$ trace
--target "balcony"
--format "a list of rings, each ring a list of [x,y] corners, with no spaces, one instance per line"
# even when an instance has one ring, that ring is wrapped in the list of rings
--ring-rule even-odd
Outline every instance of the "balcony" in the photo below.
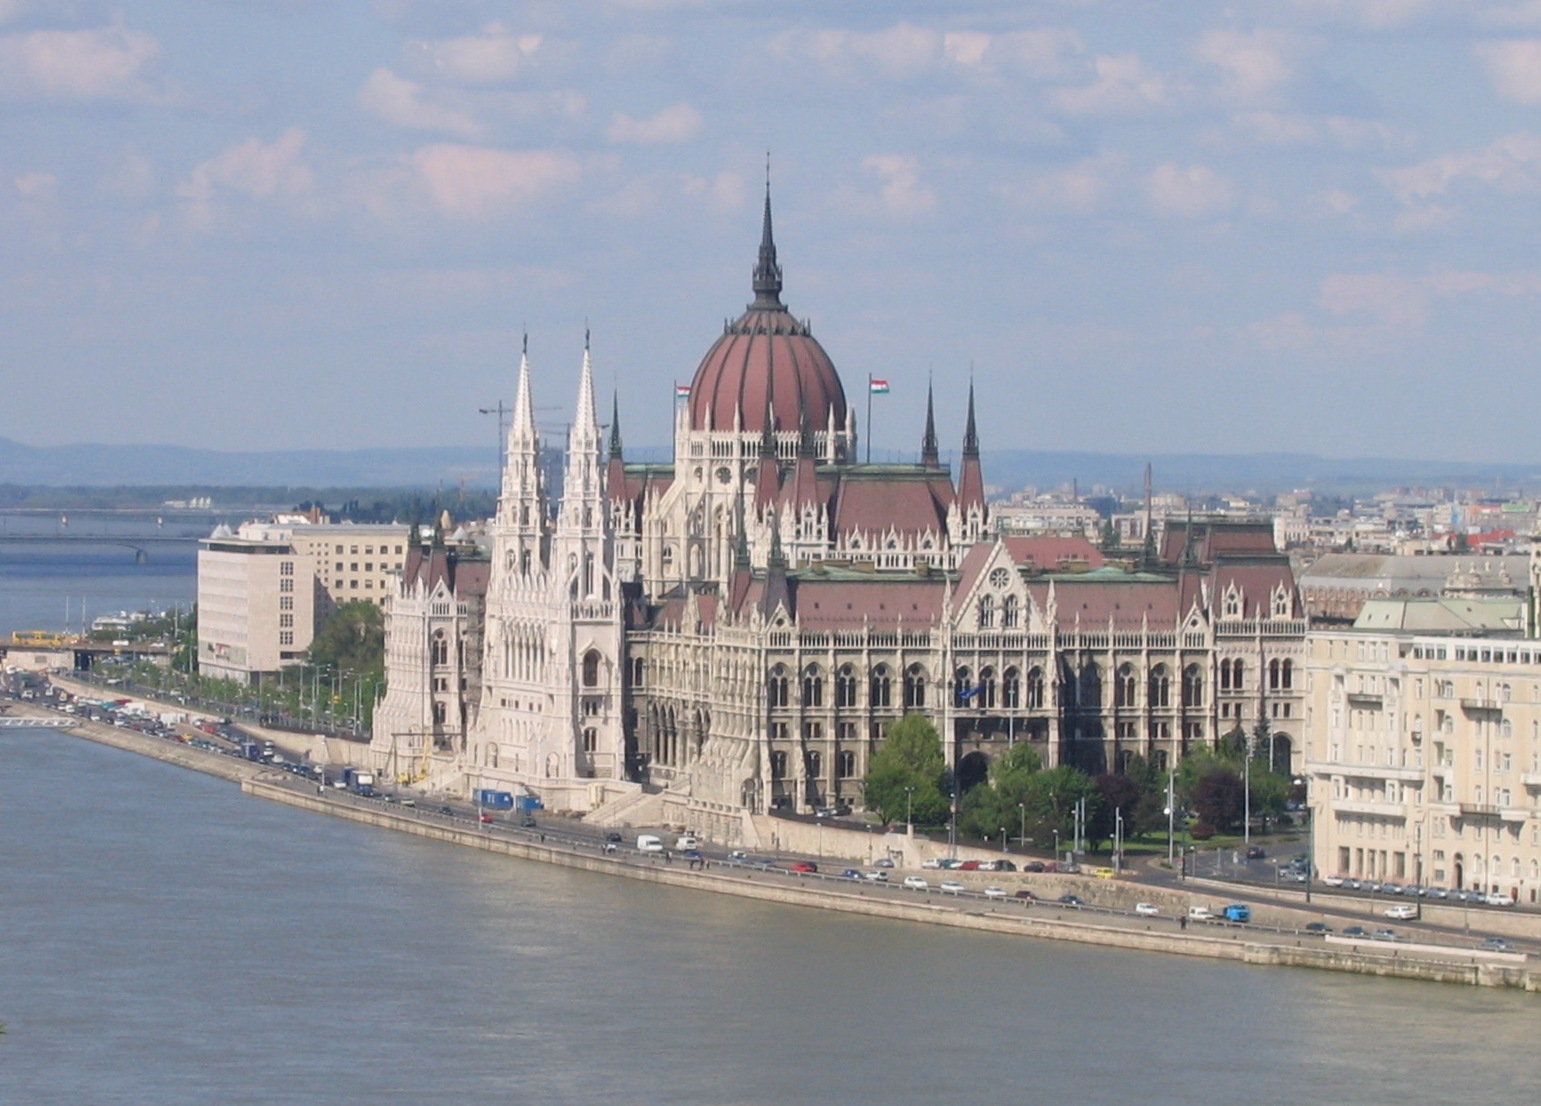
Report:
[[[1360,799],[1354,800],[1346,799],[1329,800],[1329,809],[1335,813],[1358,814],[1405,819],[1408,813],[1404,803]]]
[[[1348,778],[1360,778],[1378,780],[1393,780],[1403,782],[1421,782],[1425,777],[1425,770],[1418,767],[1408,767],[1368,764],[1353,764],[1343,763],[1334,766],[1333,773]]]
[[[1503,705],[1499,700],[1491,699],[1477,699],[1461,698],[1460,703],[1463,710],[1469,713],[1490,712],[1502,713]]]
[[[1520,777],[1522,785],[1528,788],[1537,789],[1541,789],[1541,772],[1531,772],[1527,773],[1522,773]]]
[[[1382,695],[1364,692],[1350,691],[1345,694],[1349,706],[1358,709],[1370,709],[1379,710],[1383,708],[1384,699]]]
[[[1459,803],[1460,815],[1465,818],[1482,817],[1497,817],[1499,813],[1499,808],[1496,804],[1475,803],[1463,801]]]

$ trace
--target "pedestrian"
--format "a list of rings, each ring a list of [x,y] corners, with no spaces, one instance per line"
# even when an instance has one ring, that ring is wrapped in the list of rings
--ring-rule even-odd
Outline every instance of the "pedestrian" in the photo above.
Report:
[[[1179,915],[1179,921],[1180,929],[1186,931],[1188,920],[1186,915]]]

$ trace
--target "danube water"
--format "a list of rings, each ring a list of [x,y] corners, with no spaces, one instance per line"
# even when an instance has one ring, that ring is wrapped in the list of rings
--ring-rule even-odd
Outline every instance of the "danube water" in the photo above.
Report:
[[[1503,992],[1236,965],[984,935],[734,900],[518,861],[343,822],[242,796],[232,784],[46,730],[0,731],[0,1103],[43,1106],[427,1103],[832,1104],[1059,1102],[1129,1104],[1516,1103],[1532,1099],[1532,1048],[1541,1020],[1537,998]],[[191,600],[194,554],[139,565],[108,548],[30,547],[24,558],[0,544],[0,628],[60,627],[65,596],[87,596],[87,614]]]
[[[1516,1103],[1533,1098],[1533,1045],[1541,1017],[1536,997],[1487,990],[1242,966],[978,934],[748,902],[485,855],[243,797],[232,784],[50,731],[0,730],[0,952],[0,1102],[24,1104],[318,1104],[464,1102],[665,1104],[1116,1103]]]

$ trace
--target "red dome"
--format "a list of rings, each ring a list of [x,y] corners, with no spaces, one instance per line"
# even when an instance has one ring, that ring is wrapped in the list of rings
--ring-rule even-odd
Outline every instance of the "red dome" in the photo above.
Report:
[[[767,185],[760,250],[752,281],[755,300],[738,320],[730,325],[704,357],[694,377],[689,398],[691,430],[732,430],[741,411],[743,432],[763,432],[769,411],[772,431],[799,432],[805,415],[810,431],[823,432],[832,413],[837,431],[846,429],[847,409],[844,391],[832,361],[804,323],[798,322],[781,302],[782,276],[773,239],[769,189]]]
[[[798,431],[805,412],[811,430],[823,432],[832,412],[837,430],[844,430],[847,416],[846,398],[838,374],[822,345],[779,303],[774,307],[753,307],[731,325],[706,354],[695,375],[690,392],[690,423],[692,430],[732,430],[737,412],[742,411],[742,430],[757,433],[764,430],[769,410],[773,431]]]

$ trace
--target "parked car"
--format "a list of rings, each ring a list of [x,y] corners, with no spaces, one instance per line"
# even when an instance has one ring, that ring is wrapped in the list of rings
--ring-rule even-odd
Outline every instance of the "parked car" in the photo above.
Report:
[[[1483,900],[1487,905],[1496,906],[1506,906],[1511,907],[1515,905],[1514,899],[1507,895],[1499,893],[1486,895]]]
[[[877,859],[873,861],[873,867],[890,869],[895,867],[894,860],[885,857]]]
[[[1381,885],[1380,889],[1382,893],[1390,895],[1396,895],[1400,896],[1404,894],[1404,888],[1399,884],[1392,882],[1386,882]]]
[[[929,883],[924,877],[916,875],[910,875],[903,878],[903,887],[907,889],[924,891],[929,889]]]
[[[1253,845],[1246,848],[1246,860],[1262,859],[1266,857],[1266,852],[1261,846]]]
[[[939,890],[944,893],[957,895],[963,893],[966,889],[965,885],[960,882],[951,880],[947,880],[942,882],[939,886]]]
[[[1345,885],[1347,879],[1342,875],[1335,874],[1322,876],[1322,881],[1326,886],[1335,887],[1341,887]]]
[[[1409,904],[1396,904],[1382,912],[1385,917],[1392,920],[1412,920],[1418,917],[1418,910],[1416,906]]]
[[[1022,867],[1023,871],[1029,873],[1040,873],[1044,872],[1046,867],[1044,862],[1036,860],[1032,860],[1024,863]]]
[[[972,859],[963,861],[957,865],[957,870],[970,871],[976,871],[980,869],[982,862],[976,859]]]
[[[942,868],[942,863],[940,859],[936,858],[928,858],[921,863],[921,868],[928,870],[936,870]]]
[[[1148,902],[1137,902],[1134,907],[1134,914],[1141,916],[1158,916],[1160,912],[1156,905]]]
[[[604,839],[606,842],[619,843],[623,840],[622,835],[618,832],[614,831],[610,831],[605,834]]]
[[[1441,886],[1431,886],[1426,889],[1426,897],[1442,900],[1447,900],[1450,896],[1449,890]]]

